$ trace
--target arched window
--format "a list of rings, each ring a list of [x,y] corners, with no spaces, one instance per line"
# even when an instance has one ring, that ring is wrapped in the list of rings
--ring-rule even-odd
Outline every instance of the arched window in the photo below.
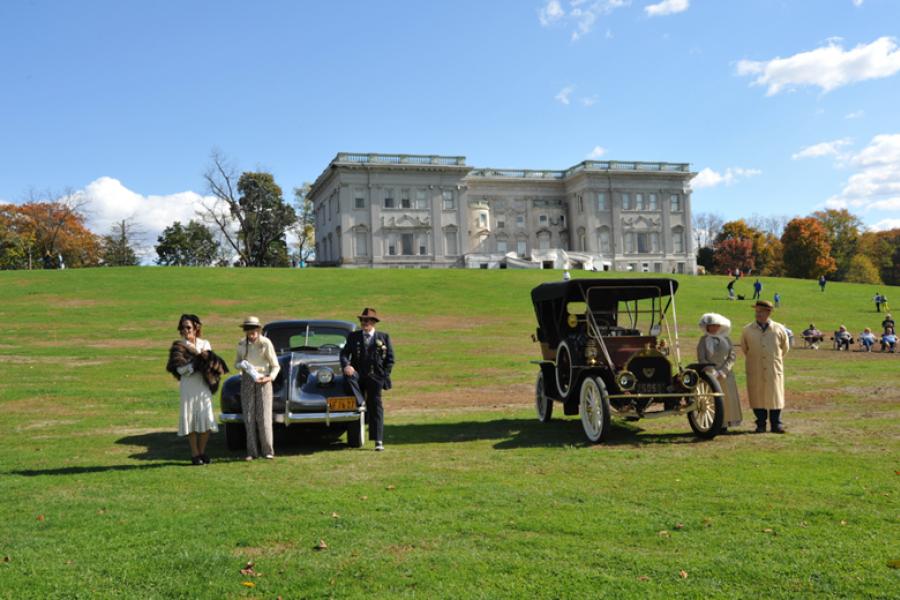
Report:
[[[610,231],[608,227],[604,226],[597,229],[597,246],[599,253],[606,255],[611,253],[611,242]]]
[[[682,254],[685,252],[684,235],[683,229],[680,225],[672,229],[672,243],[673,253],[678,254]]]

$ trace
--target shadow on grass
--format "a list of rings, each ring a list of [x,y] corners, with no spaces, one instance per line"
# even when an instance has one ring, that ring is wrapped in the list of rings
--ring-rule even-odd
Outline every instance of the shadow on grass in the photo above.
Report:
[[[507,419],[454,423],[386,425],[386,441],[392,445],[431,443],[466,442],[482,440],[497,440],[493,447],[500,450],[533,447],[592,446],[586,439],[579,418],[559,418],[543,424],[536,419]],[[690,431],[670,433],[647,433],[633,424],[613,421],[608,438],[601,444],[607,446],[641,446],[649,444],[673,444],[702,442]]]

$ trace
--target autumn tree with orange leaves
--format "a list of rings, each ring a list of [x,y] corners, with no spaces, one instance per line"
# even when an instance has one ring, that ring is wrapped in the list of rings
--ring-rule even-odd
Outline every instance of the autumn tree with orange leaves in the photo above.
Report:
[[[821,275],[826,275],[835,271],[837,267],[835,260],[831,255],[831,248],[829,240],[829,233],[818,219],[811,217],[793,219],[787,225],[781,238],[783,249],[783,262],[786,276],[801,278],[817,278]]]
[[[20,205],[8,204],[0,205],[0,227],[4,231],[0,241],[0,268],[40,268],[44,265],[43,257],[49,257],[48,264],[56,264],[60,255],[68,267],[94,266],[99,263],[100,246],[97,236],[86,228],[84,215],[79,211],[82,207],[67,194],[48,201],[32,200]]]

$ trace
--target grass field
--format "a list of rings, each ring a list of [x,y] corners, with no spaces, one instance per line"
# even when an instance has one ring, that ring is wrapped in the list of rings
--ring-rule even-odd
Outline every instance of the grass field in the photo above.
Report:
[[[0,340],[0,419],[0,598],[260,598],[453,597],[457,598],[898,597],[900,546],[900,355],[795,350],[787,357],[787,436],[752,435],[749,409],[740,432],[697,443],[683,417],[614,425],[609,444],[589,446],[574,416],[539,424],[531,406],[537,349],[529,337],[535,326],[529,290],[560,272],[272,270],[134,268],[51,272],[0,272],[0,313],[6,332]],[[376,306],[395,342],[398,362],[386,407],[386,453],[349,449],[343,444],[278,439],[276,460],[246,463],[224,449],[224,434],[213,435],[209,452],[217,462],[206,468],[189,467],[187,443],[176,436],[178,385],[163,369],[180,313],[196,311],[214,348],[230,359],[243,315],[255,314],[264,320],[309,316],[351,319],[365,305]],[[823,294],[814,281],[765,280],[764,297],[780,291],[784,305],[774,316],[798,333],[811,321],[827,332],[845,323],[854,333],[881,323],[871,301],[874,286],[829,283]],[[683,353],[693,357],[700,313],[718,310],[740,325],[752,320],[750,301],[726,302],[725,277],[681,277],[677,305]],[[893,302],[900,302],[900,288],[879,287]],[[240,573],[248,561],[257,575]],[[753,294],[748,280],[737,293]],[[743,360],[736,370],[743,390]]]

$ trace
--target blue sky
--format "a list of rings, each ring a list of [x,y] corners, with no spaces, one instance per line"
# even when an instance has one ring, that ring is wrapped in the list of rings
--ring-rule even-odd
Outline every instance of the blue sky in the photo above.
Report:
[[[413,2],[39,1],[8,0],[0,4],[0,166],[0,201],[21,202],[30,189],[61,191],[69,187],[90,200],[90,224],[101,233],[114,220],[135,216],[151,237],[175,218],[187,220],[204,191],[202,175],[212,148],[218,148],[243,169],[269,169],[285,191],[315,178],[338,151],[389,152],[464,155],[471,166],[565,168],[587,158],[690,162],[695,171],[694,212],[716,212],[728,219],[756,215],[804,215],[826,206],[847,207],[872,228],[900,227],[900,3],[896,0],[582,0]]]

